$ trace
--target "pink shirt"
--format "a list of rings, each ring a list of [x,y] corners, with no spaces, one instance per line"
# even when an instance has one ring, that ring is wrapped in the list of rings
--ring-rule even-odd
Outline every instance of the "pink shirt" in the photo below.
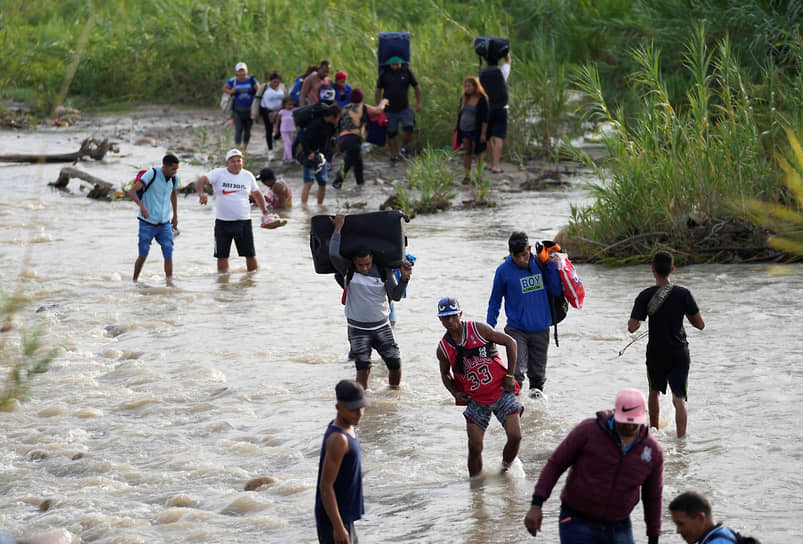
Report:
[[[280,125],[280,132],[295,132],[296,129],[292,115],[293,110],[282,109],[277,112],[277,115],[281,118]]]

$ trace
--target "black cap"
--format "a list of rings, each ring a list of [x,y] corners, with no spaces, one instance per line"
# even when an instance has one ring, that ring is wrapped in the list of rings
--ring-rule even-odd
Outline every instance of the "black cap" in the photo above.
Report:
[[[361,384],[353,380],[345,379],[338,382],[335,388],[336,396],[338,403],[342,404],[347,410],[352,410],[364,407],[371,406],[365,396],[365,392]]]

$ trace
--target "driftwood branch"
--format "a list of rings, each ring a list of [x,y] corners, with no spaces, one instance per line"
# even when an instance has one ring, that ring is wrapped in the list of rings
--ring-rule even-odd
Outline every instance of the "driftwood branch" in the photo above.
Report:
[[[116,144],[109,142],[107,138],[99,142],[93,138],[87,138],[81,143],[81,147],[77,152],[60,154],[22,154],[0,155],[0,162],[17,162],[40,163],[70,162],[75,163],[81,160],[85,157],[89,157],[95,160],[102,160],[107,152],[118,152]]]
[[[62,189],[66,189],[68,183],[72,178],[76,178],[93,186],[93,187],[87,195],[89,198],[100,199],[110,199],[110,195],[116,191],[112,184],[91,175],[74,167],[65,167],[60,170],[59,176],[56,182],[51,183],[52,186]]]

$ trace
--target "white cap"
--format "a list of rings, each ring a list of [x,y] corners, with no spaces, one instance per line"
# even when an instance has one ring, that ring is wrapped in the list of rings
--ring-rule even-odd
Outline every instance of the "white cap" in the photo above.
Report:
[[[226,160],[227,162],[231,157],[238,156],[242,157],[242,154],[240,150],[236,149],[232,149],[227,152],[225,161]]]
[[[240,69],[244,69],[247,71],[248,68],[247,67],[246,63],[242,62],[238,62],[235,67],[235,71],[239,71]]]

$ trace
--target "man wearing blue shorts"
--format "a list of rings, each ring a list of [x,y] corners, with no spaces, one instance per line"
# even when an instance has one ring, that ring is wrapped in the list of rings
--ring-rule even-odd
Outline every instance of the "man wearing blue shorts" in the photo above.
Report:
[[[301,196],[301,203],[306,205],[311,189],[313,181],[317,182],[318,187],[316,195],[317,204],[322,205],[325,196],[328,174],[330,167],[323,158],[330,153],[330,147],[340,121],[341,109],[336,105],[329,105],[324,107],[322,117],[314,119],[307,124],[300,138],[304,160],[302,164],[303,168],[303,186]]]
[[[177,209],[177,192],[179,185],[179,179],[177,173],[179,166],[179,159],[174,154],[165,154],[161,168],[153,168],[141,176],[128,191],[128,195],[139,207],[138,257],[135,262],[133,281],[137,281],[148,254],[151,244],[154,239],[160,244],[164,260],[164,269],[166,278],[171,278],[173,271],[172,257],[173,251],[173,229],[178,226]],[[144,188],[141,200],[136,193]]]
[[[456,404],[467,406],[464,413],[468,438],[468,470],[471,477],[479,475],[482,470],[482,454],[484,434],[493,414],[504,427],[507,437],[502,456],[502,472],[506,472],[517,456],[521,440],[521,429],[520,416],[523,409],[516,397],[520,388],[514,377],[517,355],[516,341],[509,335],[496,331],[485,323],[470,321],[461,321],[462,311],[457,299],[445,297],[438,302],[437,314],[446,331],[439,343],[436,354],[439,361],[442,382],[455,399]],[[504,365],[495,345],[503,345],[506,350],[508,365]]]

